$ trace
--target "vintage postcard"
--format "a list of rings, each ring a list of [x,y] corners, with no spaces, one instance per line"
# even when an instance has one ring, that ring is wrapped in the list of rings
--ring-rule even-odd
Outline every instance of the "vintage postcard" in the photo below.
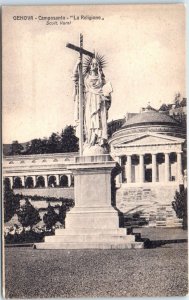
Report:
[[[3,144],[3,293],[5,298],[49,298],[173,296],[184,296],[188,294],[187,193],[187,152],[186,133],[187,107],[186,84],[186,25],[184,4],[126,4],[116,5],[3,6],[2,11],[2,74]]]

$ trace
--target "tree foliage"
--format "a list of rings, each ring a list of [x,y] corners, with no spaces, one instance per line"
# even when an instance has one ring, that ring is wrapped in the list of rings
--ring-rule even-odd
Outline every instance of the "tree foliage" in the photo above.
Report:
[[[47,153],[57,153],[59,148],[60,139],[61,139],[59,134],[57,133],[52,133],[47,142]]]
[[[44,214],[43,219],[44,222],[47,228],[48,229],[52,229],[52,228],[56,223],[59,219],[59,217],[57,213],[55,211],[53,207],[49,204],[47,211],[48,212]]]
[[[4,185],[3,199],[4,203],[4,222],[8,222],[14,215],[17,211],[20,205],[20,195],[15,195],[12,190],[7,186],[9,185]]]
[[[43,139],[34,139],[30,141],[32,142],[28,143],[27,142],[27,146],[25,152],[23,153],[27,155],[30,154],[42,154],[47,153],[47,139],[45,138]]]
[[[185,188],[180,191],[181,192],[176,191],[174,199],[175,199],[172,203],[173,209],[175,210],[177,217],[183,219],[183,229],[187,229],[187,189]]]
[[[35,225],[41,220],[38,210],[34,208],[32,204],[30,203],[28,199],[26,199],[26,201],[24,205],[20,207],[20,208],[17,213],[18,215],[18,219],[20,223],[21,223],[23,227],[27,227],[30,226],[31,228]]]
[[[77,152],[79,148],[78,142],[78,138],[75,135],[75,131],[74,127],[70,125],[71,126],[66,126],[64,130],[62,130],[61,134],[57,133],[52,133],[49,138],[44,138],[42,139],[38,138],[32,140],[25,145],[25,150],[22,145],[17,142],[19,141],[14,141],[11,145],[8,155],[28,155],[33,154],[58,153],[73,152]]]
[[[79,150],[78,139],[75,135],[75,132],[73,126],[68,126],[62,131],[61,136],[59,147],[59,151],[60,153],[71,152],[77,152]]]
[[[68,212],[70,208],[65,205],[67,204],[63,203],[62,204],[60,207],[59,212],[59,220],[61,224],[65,225],[65,221],[67,210]]]
[[[10,148],[9,155],[18,155],[22,154],[23,149],[24,149],[22,145],[17,141],[13,141]]]

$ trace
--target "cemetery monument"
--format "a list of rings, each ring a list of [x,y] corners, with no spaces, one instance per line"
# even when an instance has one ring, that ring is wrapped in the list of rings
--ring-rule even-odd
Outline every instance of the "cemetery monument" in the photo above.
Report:
[[[106,82],[102,67],[106,64],[104,57],[83,49],[83,37],[80,33],[80,48],[74,45],[69,43],[67,47],[79,53],[79,58],[74,69],[73,75],[74,87],[74,116],[76,124],[76,132],[79,137],[80,155],[75,158],[75,162],[68,165],[68,169],[73,172],[75,185],[75,205],[67,215],[65,222],[65,229],[57,229],[54,236],[47,236],[44,243],[40,243],[35,245],[37,249],[113,249],[136,248],[143,248],[143,242],[135,242],[135,235],[127,235],[127,228],[119,228],[119,222],[118,211],[111,205],[111,179],[113,172],[119,170],[119,166],[111,157],[108,153],[107,140],[107,123],[108,111],[111,105],[111,94],[113,90],[110,82]],[[83,63],[83,54],[87,57]]]

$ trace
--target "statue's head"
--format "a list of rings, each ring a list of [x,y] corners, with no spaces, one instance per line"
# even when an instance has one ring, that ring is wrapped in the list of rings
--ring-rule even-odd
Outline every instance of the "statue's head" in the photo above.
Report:
[[[106,63],[104,56],[102,56],[97,53],[96,53],[93,58],[91,57],[87,57],[84,62],[84,75],[89,74],[91,72],[99,73],[103,76],[104,76],[103,71],[103,67],[105,67]]]
[[[93,58],[90,65],[90,70],[93,71],[97,71],[99,66],[98,62],[96,58]]]

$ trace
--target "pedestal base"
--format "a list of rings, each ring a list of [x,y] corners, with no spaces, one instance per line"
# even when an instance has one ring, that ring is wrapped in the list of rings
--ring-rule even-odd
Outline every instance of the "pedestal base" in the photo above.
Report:
[[[126,235],[126,229],[122,228],[118,229],[104,229],[100,230],[92,229],[82,229],[78,230],[66,229],[61,229],[57,230],[55,236],[49,236],[45,237],[45,243],[34,244],[37,249],[134,249],[143,248],[143,242],[135,242],[135,235]]]
[[[35,245],[37,249],[124,249],[143,248],[143,243],[135,242],[135,235],[127,235],[126,229],[122,228],[119,228],[119,220],[118,213],[111,205],[111,170],[115,167],[116,163],[110,159],[110,155],[102,155],[98,156],[77,157],[75,164],[69,165],[69,169],[72,170],[75,178],[75,207],[67,214],[65,224],[66,229],[60,229],[55,231],[55,236],[47,236],[44,243],[40,243]]]
[[[119,223],[118,214],[116,210],[112,207],[111,206],[109,207],[74,207],[68,214],[66,218],[66,228],[77,229],[84,229],[88,228],[93,229],[106,229],[108,228],[115,229],[119,228]]]

